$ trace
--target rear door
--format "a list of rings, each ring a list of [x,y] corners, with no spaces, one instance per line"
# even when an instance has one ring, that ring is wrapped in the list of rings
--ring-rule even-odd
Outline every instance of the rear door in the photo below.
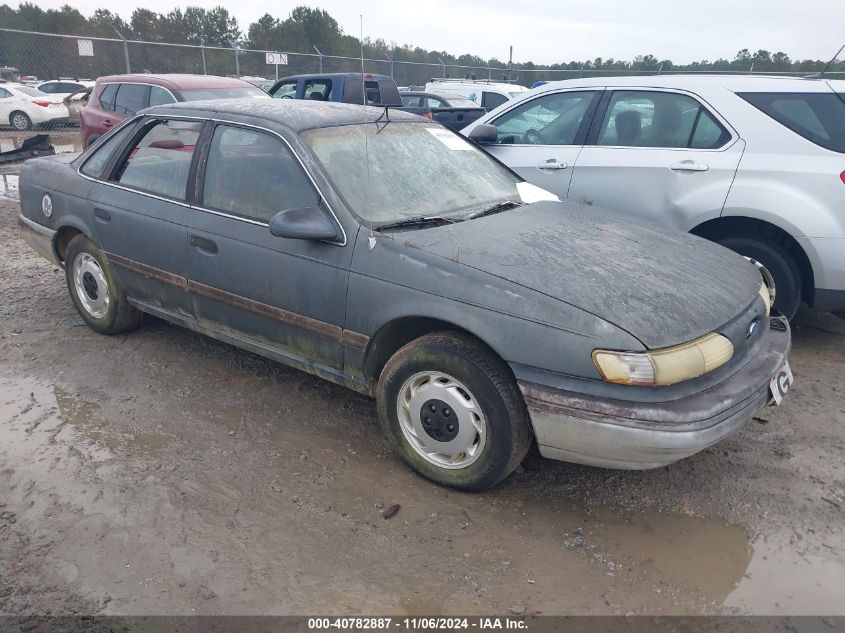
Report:
[[[211,135],[190,221],[188,257],[189,288],[199,321],[273,355],[281,356],[304,369],[339,373],[343,366],[342,328],[344,324],[349,261],[352,249],[335,243],[280,238],[269,233],[269,220],[281,210],[325,205],[319,192],[286,142],[269,130],[219,123]]]
[[[520,103],[489,122],[498,129],[497,143],[484,148],[528,181],[564,198],[568,195],[573,166],[583,145],[592,116],[601,94],[599,90],[574,90],[540,94],[534,98]]]
[[[744,149],[744,143],[717,114],[696,96],[682,91],[626,88],[607,92],[586,144],[575,162],[569,194],[570,198],[617,210],[687,231],[701,222],[720,216]]]
[[[202,121],[151,117],[143,122],[134,134],[131,142],[112,163],[106,175],[93,186],[89,195],[96,237],[108,260],[112,264],[127,295],[151,308],[192,318],[194,312],[187,293],[187,220],[189,209],[186,199],[187,187],[197,141],[203,125]]]

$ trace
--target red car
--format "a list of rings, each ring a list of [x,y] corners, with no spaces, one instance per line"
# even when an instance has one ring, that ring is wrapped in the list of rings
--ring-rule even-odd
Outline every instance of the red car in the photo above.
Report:
[[[87,147],[116,124],[144,108],[176,102],[248,97],[269,98],[268,94],[248,82],[239,79],[215,76],[183,74],[126,74],[100,77],[96,82],[87,105],[80,110],[80,122],[83,140],[83,147]]]

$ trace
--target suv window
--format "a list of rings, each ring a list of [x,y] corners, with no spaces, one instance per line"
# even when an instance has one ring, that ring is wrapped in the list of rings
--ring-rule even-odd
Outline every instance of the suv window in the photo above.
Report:
[[[297,84],[296,80],[291,82],[287,82],[280,84],[276,91],[272,94],[273,98],[296,98]]]
[[[492,122],[498,129],[497,143],[502,144],[572,145],[577,143],[577,137],[586,113],[596,93],[592,91],[576,91],[543,95],[523,103],[507,112]]]
[[[169,91],[162,87],[153,85],[154,86],[150,86],[149,107],[173,103],[177,101]]]
[[[485,108],[488,112],[509,100],[507,96],[492,92],[484,91],[482,93],[482,99],[481,106]]]
[[[308,80],[304,82],[303,97],[305,99],[309,99],[326,101],[330,100],[330,97],[332,86],[331,80],[325,79],[321,79],[317,80]]]
[[[202,126],[201,122],[173,120],[156,120],[147,126],[146,130],[129,152],[113,175],[112,180],[126,186],[180,200],[185,200],[189,169],[198,137]]]
[[[730,134],[701,103],[689,96],[677,93],[653,91],[614,91],[598,135],[597,145],[608,146],[714,149],[723,145],[730,139]]]
[[[149,85],[125,83],[120,85],[115,99],[114,112],[130,116],[147,107],[149,96]]]
[[[830,92],[828,93],[739,93],[739,96],[781,124],[810,141],[825,148],[845,154],[845,95]]]
[[[114,111],[114,104],[115,98],[119,84],[112,83],[106,85],[99,98],[101,106],[104,110],[110,111]]]
[[[299,163],[285,144],[277,137],[266,133],[225,125],[217,125],[209,148],[203,184],[202,206],[266,222],[279,212],[291,208],[301,208],[318,206],[319,196]]]
[[[38,91],[48,94],[52,94],[57,92],[57,84],[53,83],[47,83],[49,84],[44,84],[38,87]]]
[[[135,127],[132,123],[123,127],[117,132],[104,141],[101,145],[85,162],[80,171],[84,174],[94,178],[99,178],[103,175],[103,171],[112,156],[128,137],[131,130]]]

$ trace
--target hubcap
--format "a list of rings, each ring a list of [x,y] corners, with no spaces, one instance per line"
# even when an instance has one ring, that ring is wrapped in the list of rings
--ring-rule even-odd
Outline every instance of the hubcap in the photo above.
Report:
[[[15,129],[21,130],[25,130],[27,127],[27,122],[26,118],[22,115],[18,114],[13,117],[12,124]]]
[[[766,285],[770,300],[770,306],[774,305],[776,297],[776,289],[774,279],[770,271],[760,262],[748,256],[743,256],[758,269]]]
[[[478,459],[484,449],[487,437],[487,426],[484,414],[476,399],[466,386],[456,379],[444,373],[427,371],[414,374],[401,386],[397,401],[397,414],[404,437],[415,451],[429,462],[442,468],[455,469],[465,468]]]
[[[104,318],[108,311],[110,301],[107,282],[104,274],[97,260],[88,253],[80,253],[73,262],[73,277],[76,294],[85,311],[92,317],[98,319]]]

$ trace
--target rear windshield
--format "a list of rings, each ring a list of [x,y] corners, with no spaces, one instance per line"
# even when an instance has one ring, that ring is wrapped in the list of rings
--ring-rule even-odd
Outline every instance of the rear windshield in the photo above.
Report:
[[[819,146],[845,154],[845,94],[831,93],[742,93],[738,95],[786,127]]]
[[[183,90],[180,91],[184,101],[194,101],[216,99],[226,99],[247,98],[251,97],[260,98],[268,98],[269,96],[265,91],[253,86],[245,87],[212,88]]]

